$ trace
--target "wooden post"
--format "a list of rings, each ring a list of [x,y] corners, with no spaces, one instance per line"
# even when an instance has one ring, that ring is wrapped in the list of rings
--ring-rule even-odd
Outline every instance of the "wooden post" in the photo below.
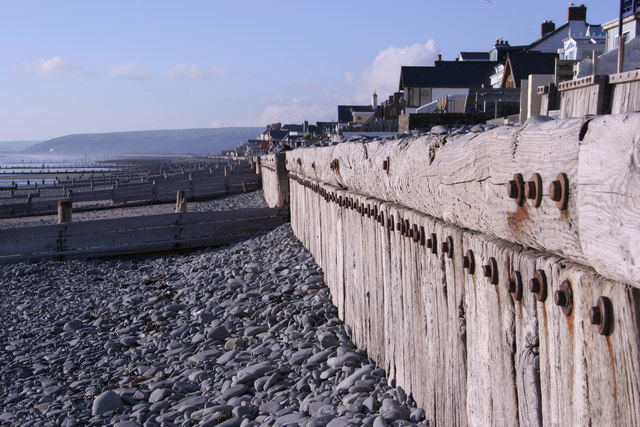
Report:
[[[152,180],[152,201],[154,201],[155,202],[157,198],[157,187],[155,179],[153,182]]]
[[[241,182],[243,193],[246,193],[247,191],[247,189],[245,181],[243,181]]]
[[[29,194],[27,196],[27,202],[30,206],[32,202],[32,196],[33,195]]]
[[[225,166],[224,171],[224,175],[225,177],[230,176],[230,168],[229,166]]]
[[[179,190],[177,191],[175,212],[178,213],[183,212],[187,212],[187,202],[184,196],[184,192],[183,190]]]
[[[72,201],[58,201],[58,223],[72,222]]]

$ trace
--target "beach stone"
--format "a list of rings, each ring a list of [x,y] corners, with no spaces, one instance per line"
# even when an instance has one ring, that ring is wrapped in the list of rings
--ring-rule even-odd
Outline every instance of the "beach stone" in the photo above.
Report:
[[[232,398],[240,396],[246,393],[246,391],[250,388],[244,384],[238,384],[233,386],[232,386],[223,392],[220,396],[221,400],[227,401],[231,399]]]
[[[118,394],[110,390],[97,396],[93,401],[92,408],[92,412],[91,412],[93,416],[102,414],[106,412],[115,410],[121,408],[124,404],[124,403]]]
[[[238,371],[237,376],[237,381],[245,383],[251,382],[257,378],[263,375],[274,368],[273,362],[268,361],[264,361],[246,367]]]
[[[209,329],[206,333],[206,337],[210,339],[219,340],[223,340],[227,339],[230,335],[230,333],[224,325],[219,326]]]
[[[67,322],[66,322],[63,327],[63,331],[71,333],[75,333],[77,331],[86,327],[87,326],[80,321],[78,320],[72,320]]]

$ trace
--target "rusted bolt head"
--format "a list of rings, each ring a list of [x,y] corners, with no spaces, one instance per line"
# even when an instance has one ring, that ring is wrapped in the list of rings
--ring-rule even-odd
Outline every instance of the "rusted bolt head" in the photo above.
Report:
[[[559,289],[554,292],[554,303],[560,307],[565,315],[570,315],[572,310],[573,305],[573,301],[571,284],[568,280],[564,280],[560,285]]]
[[[525,197],[528,199],[536,199],[537,189],[534,181],[527,181],[525,184],[524,188],[525,192]]]
[[[482,266],[483,276],[487,278],[491,276],[492,271],[491,270],[491,266],[489,265],[484,265]]]
[[[602,296],[597,299],[597,304],[590,309],[590,320],[592,324],[597,325],[599,334],[607,336],[613,332],[614,320],[613,306],[611,301],[608,297]]]
[[[419,231],[419,242],[421,246],[425,246],[426,244],[426,234],[425,230],[423,226],[420,226]]]
[[[489,282],[494,285],[498,285],[498,275],[497,262],[494,257],[490,257],[488,264],[482,266],[483,276],[489,278]]]
[[[432,254],[437,254],[437,237],[435,233],[430,233],[430,237],[427,241],[427,246],[431,251]]]
[[[508,197],[514,199],[518,198],[518,186],[515,180],[510,180],[508,183],[508,188],[507,186],[508,192]]]
[[[467,250],[467,251],[463,258],[463,268],[467,270],[468,274],[474,274],[475,270],[475,260],[474,255],[472,250]]]
[[[533,277],[535,278],[531,278],[529,282],[529,289],[532,293],[536,293],[540,291],[541,286],[540,282],[537,278]]]
[[[521,273],[517,271],[513,271],[507,283],[507,289],[510,294],[514,300],[518,301],[522,299],[522,287],[523,289]]]
[[[382,166],[383,170],[387,171],[388,169],[388,160],[383,160]]]
[[[560,181],[552,181],[549,186],[549,194],[551,199],[556,202],[560,201],[562,194],[561,186]]]
[[[535,298],[539,301],[542,302],[546,301],[547,295],[547,286],[546,275],[542,269],[537,269],[533,277],[529,281],[529,288],[530,292],[534,294]]]
[[[441,250],[448,258],[452,258],[453,256],[453,240],[451,236],[447,236],[445,240],[442,242],[441,246]]]

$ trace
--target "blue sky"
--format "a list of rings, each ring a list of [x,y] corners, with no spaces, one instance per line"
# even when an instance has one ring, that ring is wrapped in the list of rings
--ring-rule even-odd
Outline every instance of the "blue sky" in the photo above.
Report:
[[[539,37],[541,21],[549,19],[560,25],[566,22],[569,2],[562,0],[480,0],[310,1],[261,0],[179,1],[148,0],[70,1],[0,0],[0,141],[45,139],[75,133],[230,126],[261,126],[274,121],[299,122],[337,119],[337,104],[367,103],[375,89],[383,100],[397,87],[400,65],[431,65],[438,52],[447,60],[453,60],[459,51],[487,51],[498,36],[514,44],[527,44]],[[616,19],[618,0],[586,0],[588,22],[596,24]]]

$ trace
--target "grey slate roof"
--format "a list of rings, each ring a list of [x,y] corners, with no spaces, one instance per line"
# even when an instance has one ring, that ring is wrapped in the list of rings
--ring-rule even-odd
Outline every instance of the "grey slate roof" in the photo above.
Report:
[[[555,53],[543,53],[535,51],[530,52],[511,53],[508,58],[517,87],[520,83],[520,80],[525,79],[531,74],[555,74],[555,62],[559,55]]]
[[[426,66],[402,66],[399,87],[400,91],[405,87],[479,87],[483,84],[488,85],[494,67],[499,62],[489,61],[436,61],[434,67]]]
[[[460,57],[464,60],[485,61],[489,61],[490,57],[489,52],[460,52],[459,58]]]

